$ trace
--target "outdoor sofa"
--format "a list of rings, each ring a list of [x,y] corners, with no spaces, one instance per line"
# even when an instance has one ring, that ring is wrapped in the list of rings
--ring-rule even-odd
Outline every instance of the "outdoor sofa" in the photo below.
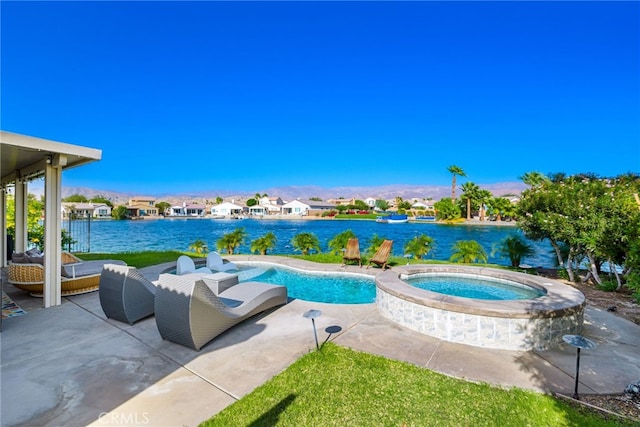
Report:
[[[109,263],[113,264],[126,265],[122,260],[107,260],[83,261],[68,252],[62,252],[61,257],[62,266],[61,271],[61,295],[66,296],[80,294],[99,290],[100,277],[103,266]],[[44,270],[42,254],[34,252],[26,252],[24,253],[14,253],[8,267],[7,274],[7,282],[20,289],[29,292],[31,296],[42,297],[44,290]]]

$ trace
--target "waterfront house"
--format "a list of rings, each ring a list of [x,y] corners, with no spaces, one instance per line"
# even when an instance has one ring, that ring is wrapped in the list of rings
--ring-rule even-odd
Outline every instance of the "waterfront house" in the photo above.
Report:
[[[225,202],[211,207],[211,215],[222,215],[226,216],[243,214],[243,207],[231,202]]]
[[[102,203],[85,203],[63,202],[61,206],[62,219],[94,218],[99,219],[111,218],[112,208],[106,204]]]
[[[285,203],[282,207],[282,213],[286,215],[297,215],[301,216],[320,215],[324,212],[328,212],[335,209],[337,205],[327,202],[307,200],[303,201],[299,200],[295,200],[291,202]]]
[[[140,197],[131,198],[126,208],[127,212],[127,217],[132,218],[137,218],[158,216],[159,214],[158,209],[155,205],[155,199],[150,197]]]

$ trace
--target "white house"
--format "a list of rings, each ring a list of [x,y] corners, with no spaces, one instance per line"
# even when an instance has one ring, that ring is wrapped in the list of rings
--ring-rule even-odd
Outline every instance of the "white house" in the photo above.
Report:
[[[426,210],[434,210],[434,202],[432,201],[418,201],[414,203],[413,202],[412,207],[413,209]]]
[[[303,201],[299,200],[294,200],[294,201],[287,203],[282,206],[282,214],[305,216],[303,215],[317,214],[335,209],[335,205],[331,203],[319,201],[313,201],[307,200]]]
[[[237,215],[242,213],[243,207],[233,203],[225,202],[211,207],[211,215]]]
[[[263,210],[255,209],[256,213],[263,214],[274,214],[282,212],[282,207],[284,203],[282,199],[278,197],[263,197],[258,200],[259,206],[263,208]],[[256,206],[251,208],[257,208]],[[250,208],[250,213],[252,210]]]
[[[63,202],[61,205],[62,218],[69,218],[71,215],[75,218],[111,218],[112,208],[106,204],[100,203],[85,203]]]
[[[364,202],[371,208],[375,208],[376,202],[377,199],[370,197],[369,197],[364,200]]]

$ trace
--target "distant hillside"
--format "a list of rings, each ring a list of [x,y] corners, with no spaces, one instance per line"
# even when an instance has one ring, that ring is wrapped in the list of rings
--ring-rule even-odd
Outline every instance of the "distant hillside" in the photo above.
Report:
[[[299,199],[319,198],[323,200],[342,198],[349,199],[353,197],[362,200],[369,197],[380,199],[393,199],[398,196],[406,200],[413,198],[439,200],[445,197],[450,197],[451,191],[451,186],[423,186],[394,184],[385,186],[365,187],[336,187],[328,188],[317,186],[293,186],[275,187],[257,191],[288,201]],[[108,191],[81,187],[62,187],[62,198],[79,193],[89,198],[97,196],[102,196],[110,200],[115,204],[125,204],[131,197],[140,196],[148,196],[155,197],[160,201],[166,201],[173,204],[185,201],[196,201],[208,203],[213,203],[218,196],[228,200],[244,200],[254,197],[255,193],[222,191],[218,192],[209,191],[177,194],[145,194]],[[505,182],[490,184],[478,184],[480,188],[488,190],[495,196],[500,196],[508,194],[520,194],[527,186],[521,182]],[[462,194],[458,188],[457,195]]]

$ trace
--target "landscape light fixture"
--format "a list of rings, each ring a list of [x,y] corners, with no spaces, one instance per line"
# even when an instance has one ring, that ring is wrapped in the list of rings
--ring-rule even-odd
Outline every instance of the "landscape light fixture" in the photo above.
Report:
[[[572,346],[577,348],[577,359],[576,366],[575,385],[573,397],[574,399],[579,400],[578,388],[579,378],[580,354],[582,348],[587,349],[593,349],[597,347],[596,343],[582,336],[578,335],[563,335],[563,341],[568,344]]]
[[[313,327],[316,346],[317,350],[319,350],[319,346],[316,328],[315,323],[315,318],[320,317],[322,311],[318,310],[312,309],[304,313],[303,317],[307,318],[311,318]]]

